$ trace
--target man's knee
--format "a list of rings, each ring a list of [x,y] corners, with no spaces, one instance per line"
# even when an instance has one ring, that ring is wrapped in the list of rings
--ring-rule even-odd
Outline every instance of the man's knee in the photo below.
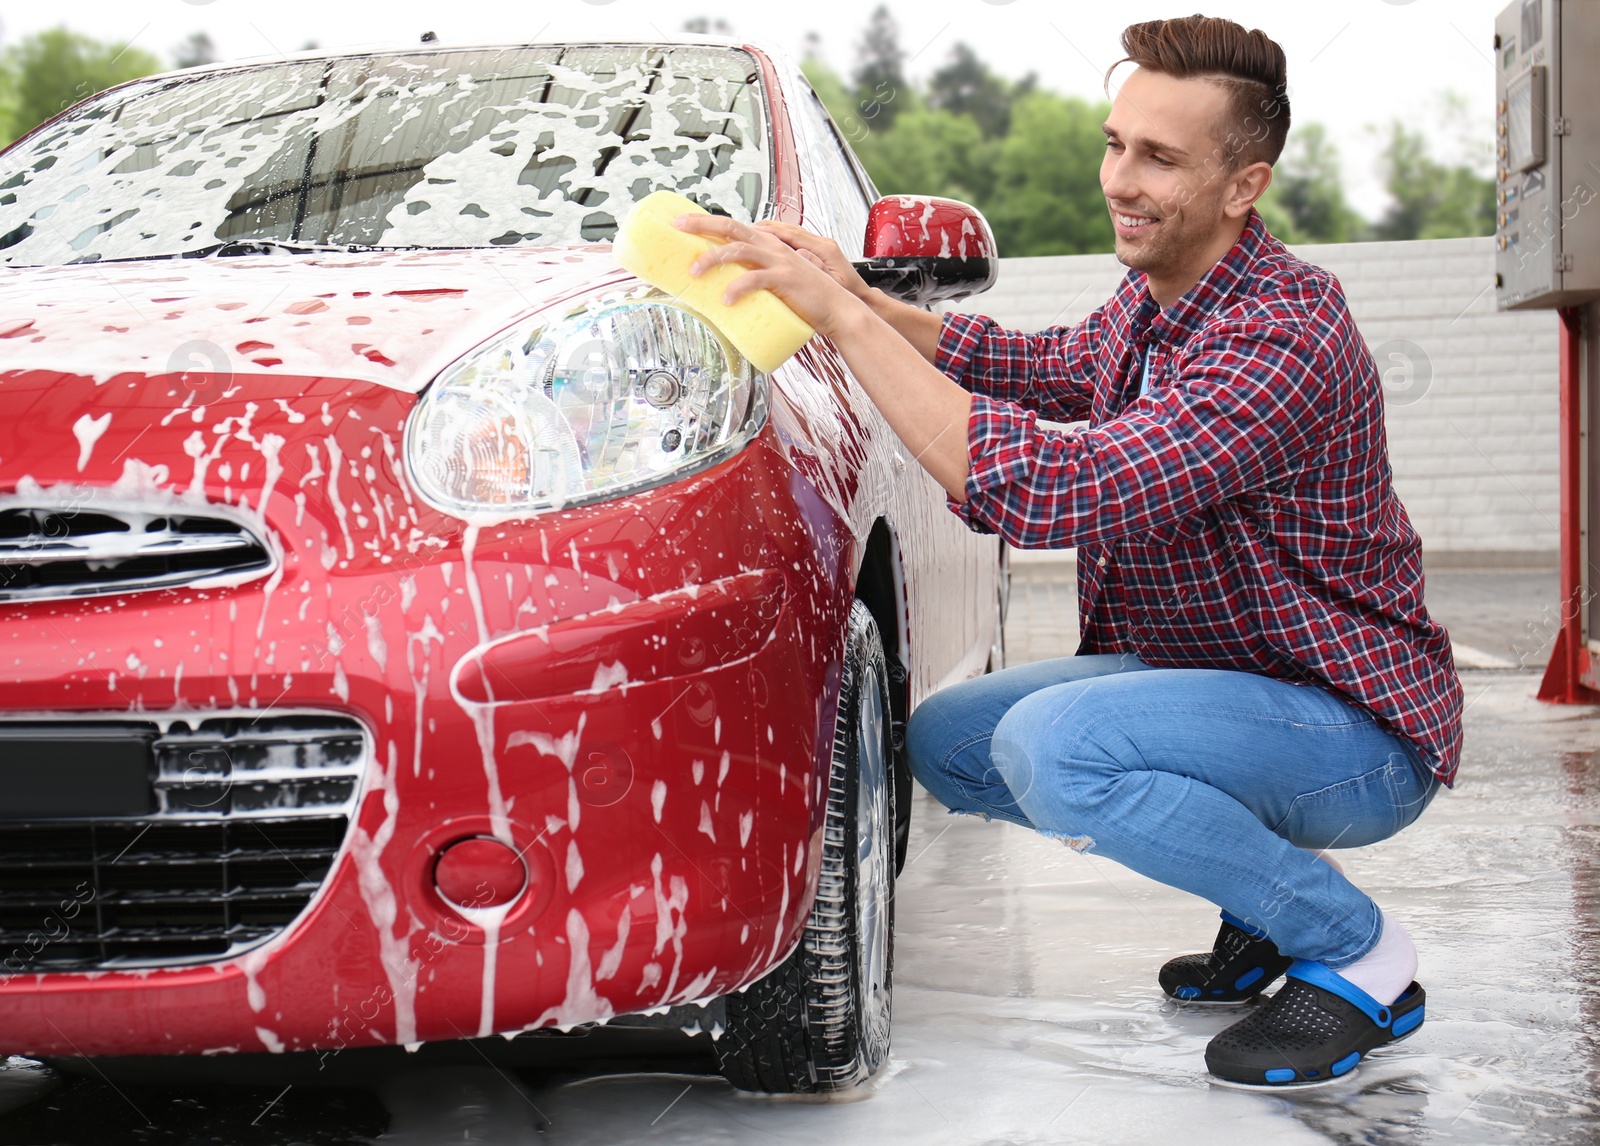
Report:
[[[940,702],[939,694],[933,694],[913,711],[906,724],[905,733],[906,754],[912,771],[920,780],[937,763],[942,754],[948,722],[943,713],[939,712]]]
[[[908,755],[914,774],[946,770],[955,759],[977,742],[987,741],[992,729],[982,713],[982,704],[974,704],[973,687],[978,681],[968,681],[935,692],[920,703],[908,719],[905,735]]]
[[[959,698],[950,696],[954,689],[947,689],[928,697],[911,714],[905,730],[907,760],[914,777],[947,806],[952,806],[951,776],[958,770],[964,739],[970,738],[970,730],[963,728]]]
[[[938,801],[953,810],[1025,822],[989,755],[995,708],[970,681],[943,691],[924,701],[912,715],[906,731],[907,756],[913,775]]]
[[[1115,774],[1125,771],[1134,746],[1123,728],[1128,715],[1100,703],[1094,681],[1088,680],[1029,696],[1013,706],[995,728],[990,753],[994,765],[1021,805],[1041,783],[1048,783],[1054,799],[1076,804],[1090,800],[1093,790]]]

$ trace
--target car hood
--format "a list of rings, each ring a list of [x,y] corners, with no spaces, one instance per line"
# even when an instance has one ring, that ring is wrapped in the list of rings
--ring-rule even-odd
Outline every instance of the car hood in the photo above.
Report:
[[[70,373],[103,383],[120,374],[148,375],[192,371],[337,377],[365,381],[416,394],[443,368],[489,336],[535,309],[630,278],[614,260],[609,243],[574,247],[387,251],[110,262],[8,269],[0,277],[0,375],[33,369]]]

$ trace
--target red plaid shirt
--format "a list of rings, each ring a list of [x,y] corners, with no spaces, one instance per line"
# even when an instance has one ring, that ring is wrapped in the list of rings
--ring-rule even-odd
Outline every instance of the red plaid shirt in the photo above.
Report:
[[[1236,669],[1331,688],[1419,746],[1442,781],[1453,786],[1460,758],[1462,695],[1447,632],[1424,607],[1420,541],[1392,487],[1380,376],[1334,275],[1290,254],[1252,210],[1237,244],[1180,299],[1163,310],[1148,292],[1146,274],[1131,269],[1114,296],[1080,323],[1028,334],[1002,329],[983,315],[945,315],[935,365],[974,394],[969,430],[968,501],[949,505],[974,531],[998,533],[1017,548],[1077,546],[1082,653],[1132,652],[1153,666]],[[1150,394],[1139,397],[1142,355],[1150,348]],[[1039,427],[1037,419],[1089,424],[1063,431]]]

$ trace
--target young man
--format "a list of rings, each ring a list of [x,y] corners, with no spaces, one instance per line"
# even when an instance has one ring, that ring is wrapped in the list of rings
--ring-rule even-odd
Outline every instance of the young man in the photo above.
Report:
[[[1080,324],[1022,335],[975,316],[930,314],[865,287],[835,244],[790,225],[698,217],[679,225],[731,241],[697,260],[696,273],[728,260],[751,266],[727,294],[769,287],[837,346],[892,428],[943,487],[963,520],[1019,546],[1077,546],[1083,638],[1077,656],[1018,667],[943,690],[915,710],[907,733],[914,773],[948,808],[1017,822],[1206,898],[1223,909],[1212,952],[1175,958],[1159,971],[1160,987],[1178,1001],[1245,1002],[1287,973],[1276,995],[1208,1044],[1206,1066],[1226,1082],[1268,1086],[1322,1082],[1351,1070],[1365,1052],[1415,1031],[1424,1013],[1409,936],[1318,849],[1367,845],[1407,827],[1457,772],[1462,698],[1446,632],[1424,609],[1420,542],[1390,484],[1380,378],[1333,275],[1297,259],[1267,233],[1253,204],[1267,188],[1290,123],[1283,51],[1262,33],[1201,16],[1131,25],[1121,39],[1132,70],[1112,104],[1101,180],[1127,275],[1115,295]],[[1090,423],[1064,433],[1039,427],[1038,418]]]

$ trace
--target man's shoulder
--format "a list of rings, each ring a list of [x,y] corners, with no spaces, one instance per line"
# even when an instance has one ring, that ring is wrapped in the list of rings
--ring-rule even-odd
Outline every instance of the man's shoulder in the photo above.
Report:
[[[1332,271],[1297,256],[1276,238],[1267,235],[1256,257],[1249,266],[1237,300],[1240,306],[1287,320],[1303,320],[1312,315],[1323,315],[1330,308],[1343,312],[1348,311],[1342,285]]]
[[[1213,310],[1201,333],[1262,328],[1266,326],[1287,330],[1312,342],[1357,333],[1340,281],[1332,271],[1302,259],[1269,234],[1221,304]]]

